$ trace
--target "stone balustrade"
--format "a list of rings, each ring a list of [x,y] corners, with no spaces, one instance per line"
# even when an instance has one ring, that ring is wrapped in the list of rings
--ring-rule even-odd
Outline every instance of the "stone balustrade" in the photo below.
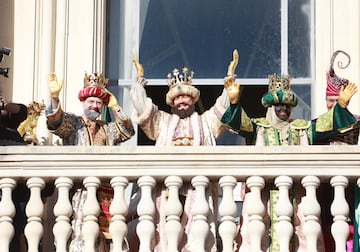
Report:
[[[307,251],[317,251],[317,242],[322,232],[320,220],[321,202],[316,193],[322,183],[330,184],[334,194],[331,204],[332,225],[331,232],[335,241],[336,251],[346,251],[346,242],[349,232],[348,218],[351,214],[348,200],[352,200],[346,193],[346,189],[349,185],[360,186],[360,146],[346,146],[272,147],[256,148],[252,146],[183,147],[168,148],[148,147],[84,147],[54,146],[12,147],[0,147],[0,187],[1,191],[0,212],[0,251],[10,251],[9,246],[14,237],[15,230],[19,228],[14,220],[16,200],[12,194],[17,186],[23,183],[29,196],[26,198],[24,212],[26,216],[23,233],[25,237],[28,251],[37,251],[44,244],[43,239],[49,238],[49,233],[45,232],[51,224],[52,236],[55,245],[50,251],[69,251],[69,243],[71,239],[73,214],[72,197],[74,190],[80,186],[86,187],[86,196],[83,206],[82,238],[84,242],[84,251],[96,251],[96,242],[101,232],[99,226],[100,205],[97,196],[97,190],[102,183],[109,183],[113,191],[113,197],[109,209],[111,220],[109,227],[110,240],[113,251],[128,251],[131,234],[139,240],[139,251],[143,252],[154,251],[154,239],[158,234],[157,203],[153,196],[155,188],[159,185],[166,188],[167,192],[163,213],[166,221],[164,227],[166,251],[181,251],[180,241],[185,232],[181,218],[184,213],[184,207],[179,197],[185,183],[190,184],[194,190],[191,210],[192,226],[188,241],[194,251],[207,251],[208,234],[213,231],[207,216],[213,211],[217,212],[217,242],[224,252],[234,251],[241,243],[240,225],[246,225],[249,246],[248,251],[261,251],[263,238],[268,234],[265,216],[271,214],[264,202],[263,195],[269,195],[270,189],[277,191],[277,199],[273,211],[277,220],[274,230],[270,235],[275,235],[279,247],[277,251],[292,251],[292,237],[297,236],[293,216],[297,210],[292,202],[291,190],[300,187],[304,192],[301,199],[301,208],[305,224],[301,228],[307,243]],[[136,185],[141,193],[136,210],[138,221],[135,230],[129,227],[129,203],[131,195],[126,192],[129,185]],[[239,182],[245,183],[247,188],[246,203],[243,213],[247,220],[243,222],[238,221],[238,199],[234,198],[234,189]],[[42,193],[46,184],[54,184],[56,201],[50,214],[44,202]],[[219,203],[214,210],[209,204],[207,198],[210,188],[215,182],[219,195]],[[53,222],[48,220],[51,215]]]

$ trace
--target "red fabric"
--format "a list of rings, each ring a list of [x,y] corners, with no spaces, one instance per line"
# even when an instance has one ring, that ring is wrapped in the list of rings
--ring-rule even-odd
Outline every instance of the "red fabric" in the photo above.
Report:
[[[326,96],[338,96],[341,88],[341,86],[345,86],[348,84],[348,80],[337,76],[335,73],[333,68],[330,68],[326,75],[327,81]]]
[[[109,233],[109,226],[111,222],[112,216],[110,213],[109,209],[113,199],[113,195],[114,193],[112,188],[111,185],[107,184],[101,184],[99,188],[98,187],[97,195],[99,199],[101,211],[99,217],[99,223],[100,231],[102,232]]]
[[[346,243],[347,248],[347,252],[353,252],[354,234],[354,227],[355,226],[351,225],[349,227],[349,236]]]
[[[79,100],[82,101],[86,100],[89,97],[97,97],[103,100],[103,101],[106,106],[109,102],[110,96],[110,94],[103,89],[99,87],[94,86],[90,86],[80,90],[80,91],[78,95]]]

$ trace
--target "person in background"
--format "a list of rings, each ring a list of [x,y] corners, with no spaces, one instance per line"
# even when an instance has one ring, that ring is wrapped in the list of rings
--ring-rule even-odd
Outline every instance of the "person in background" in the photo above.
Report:
[[[335,73],[334,64],[335,60],[339,54],[343,54],[347,59],[347,64],[343,65],[342,61],[338,61],[337,65],[340,69],[344,69],[348,67],[351,61],[350,55],[344,51],[338,50],[332,54],[329,69],[326,74],[326,82],[327,84],[325,97],[326,101],[327,110],[332,111],[337,103],[339,98],[341,87],[346,87],[349,83],[348,79],[340,77]],[[331,233],[331,226],[333,222],[333,218],[330,211],[334,195],[333,189],[329,183],[322,183],[317,192],[318,199],[322,207],[321,216],[322,230],[324,235],[324,239],[326,251],[335,251],[335,242]],[[357,122],[350,126],[343,129],[333,136],[322,141],[314,141],[315,145],[358,145],[359,129],[360,125],[359,116],[355,115],[354,116],[357,120]],[[355,194],[358,195],[359,191],[356,184],[346,188],[346,194],[350,199],[349,204],[352,211],[350,215],[350,221],[349,225],[350,229],[350,233],[349,238],[346,245],[348,249],[352,248],[354,244],[354,237],[359,237],[351,233],[354,229],[355,220],[357,215],[355,212],[356,210],[354,206],[358,205],[358,197],[354,197]],[[358,242],[356,242],[354,247],[358,247]],[[316,121],[317,119],[312,120]]]
[[[19,103],[7,102],[4,97],[0,96],[0,146],[15,145],[26,145],[26,144],[23,138],[17,130],[18,126],[27,118],[27,107],[23,104]]]
[[[19,103],[7,102],[4,97],[0,96],[0,146],[26,146],[26,143],[23,138],[17,130],[18,126],[27,118],[27,107],[23,104]],[[14,219],[14,223],[15,231],[13,239],[10,245],[11,251],[24,251],[25,247],[26,242],[23,230],[25,226],[26,222],[26,218],[24,210],[27,198],[26,195],[27,190],[21,182],[20,182],[14,190],[13,195],[16,212]]]
[[[348,63],[344,66],[340,60],[337,65],[338,65],[340,69],[345,69],[350,63],[351,59],[349,55],[345,52],[341,50],[336,50],[333,54],[331,58],[329,70],[326,74],[327,87],[326,88],[326,95],[325,95],[327,110],[332,112],[334,108],[338,102],[339,96],[342,87],[345,88],[349,84],[349,80],[345,78],[340,77],[335,73],[334,66],[334,62],[336,58],[339,54],[344,54],[348,59]],[[319,139],[315,139],[314,144],[319,145],[354,145],[358,145],[359,129],[360,125],[359,121],[360,117],[357,115],[352,115],[358,120],[353,124],[348,127],[343,128],[336,134],[322,141]],[[317,118],[312,121],[316,122]]]
[[[279,76],[274,74],[269,76],[268,92],[262,98],[262,104],[267,109],[265,118],[249,118],[246,113],[242,108],[239,95],[240,85],[235,83],[236,76],[227,79],[225,86],[231,103],[221,120],[225,124],[234,132],[246,138],[248,142],[258,146],[310,145],[319,140],[323,141],[337,134],[339,130],[347,127],[351,127],[356,121],[353,115],[348,111],[347,107],[351,98],[357,91],[355,84],[351,83],[345,87],[341,87],[339,94],[338,101],[333,110],[328,112],[323,115],[315,122],[299,119],[292,119],[291,116],[292,109],[297,105],[297,97],[290,87],[290,77],[286,75]],[[298,222],[296,232],[299,238],[303,237],[301,226],[303,222],[301,211],[296,210],[297,215],[295,216]],[[270,249],[270,251],[277,246],[275,238],[264,245],[264,250]],[[302,189],[294,188],[297,200],[301,204],[300,200],[304,193]],[[270,199],[276,199],[277,190],[270,190],[270,194],[266,201]],[[273,232],[276,216],[269,216],[271,220],[270,232]],[[242,246],[241,251],[246,251],[247,242],[243,242]],[[270,209],[276,205],[276,201],[270,201]],[[243,230],[243,240],[246,240],[246,230]],[[246,199],[242,208],[246,210]],[[300,242],[303,245],[306,252],[306,243]],[[236,60],[233,64],[237,65]],[[302,209],[299,205],[298,209]],[[319,250],[324,249],[319,247]],[[244,218],[247,217],[245,213]]]
[[[54,134],[60,137],[63,141],[63,145],[94,146],[112,146],[117,145],[131,138],[135,132],[131,120],[123,111],[119,105],[115,97],[107,88],[108,79],[102,74],[97,72],[87,75],[85,72],[83,89],[79,91],[78,96],[83,108],[83,114],[79,116],[69,113],[63,111],[58,98],[64,81],[58,81],[55,73],[50,73],[48,82],[51,98],[51,104],[46,108],[45,112],[47,119],[47,128]],[[99,218],[100,231],[102,235],[99,240],[98,251],[109,251],[109,243],[105,241],[111,237],[108,230],[110,217],[108,210],[113,195],[113,191],[109,183],[102,183],[98,189],[98,194],[101,210]],[[70,251],[74,252],[83,250],[83,241],[81,236],[83,219],[82,209],[86,198],[86,190],[80,185],[75,185],[78,189],[73,196],[74,219],[73,220],[73,237],[70,246]],[[111,122],[106,121],[99,119],[103,112],[105,106],[111,109],[115,119]]]

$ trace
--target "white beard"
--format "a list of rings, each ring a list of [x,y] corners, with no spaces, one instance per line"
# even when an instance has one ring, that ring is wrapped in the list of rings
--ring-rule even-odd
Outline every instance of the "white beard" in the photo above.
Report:
[[[95,120],[99,117],[101,113],[99,112],[90,112],[89,109],[84,109],[84,114],[88,119],[93,121],[94,120]]]

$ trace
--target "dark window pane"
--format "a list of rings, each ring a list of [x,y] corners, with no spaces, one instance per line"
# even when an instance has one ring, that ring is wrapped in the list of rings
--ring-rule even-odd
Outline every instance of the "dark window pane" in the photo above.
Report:
[[[292,85],[291,89],[295,92],[298,97],[298,104],[294,109],[292,114],[292,118],[296,118],[308,120],[311,120],[311,86],[307,84],[303,85]]]
[[[289,73],[293,78],[306,77],[310,77],[311,70],[310,53],[310,40],[311,36],[310,31],[310,14],[311,6],[309,0],[289,0],[289,10],[288,17],[289,25],[288,23],[289,44],[288,53],[289,51],[288,60],[288,69]]]
[[[123,23],[123,16],[119,14],[122,6],[122,2],[117,0],[110,0],[107,4],[107,12],[106,35],[106,68],[105,66],[106,72],[106,77],[111,79],[109,85],[116,85],[116,83],[119,78],[123,78],[124,73],[120,71],[121,60],[122,56],[121,54],[123,45],[121,38],[124,35],[120,32],[125,29],[119,29]]]
[[[141,12],[146,16],[140,42],[140,60],[144,67],[147,78],[164,78],[169,71],[176,67],[188,66],[194,70],[196,78],[223,78],[227,71],[227,66],[232,57],[232,50],[238,47],[240,58],[237,73],[240,78],[264,78],[270,73],[280,73],[280,52],[281,48],[280,19],[280,0],[272,1],[254,0],[250,1],[230,0],[180,0],[150,0],[146,10]]]

